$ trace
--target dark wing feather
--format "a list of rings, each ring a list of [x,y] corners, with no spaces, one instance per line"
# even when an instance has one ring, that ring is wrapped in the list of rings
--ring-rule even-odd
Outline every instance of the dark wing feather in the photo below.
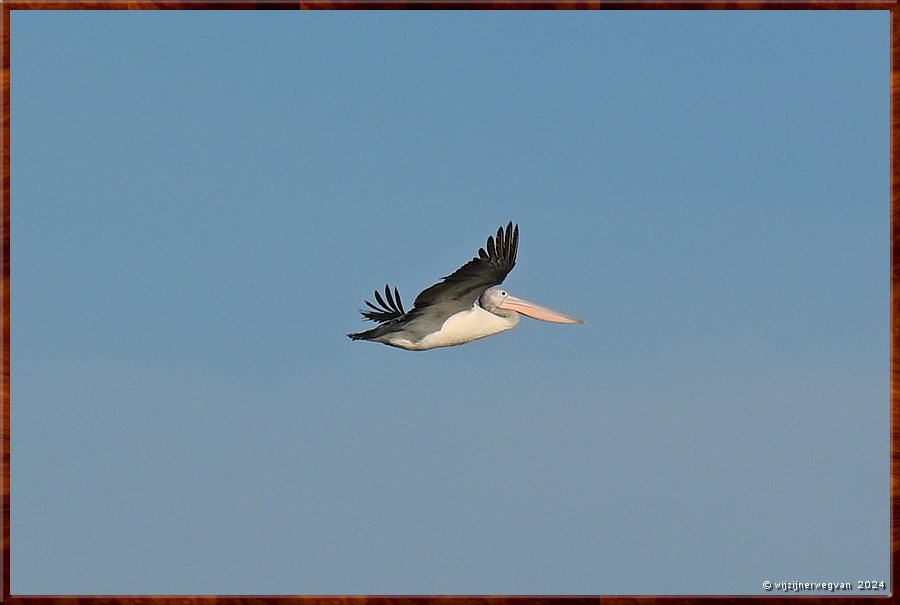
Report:
[[[399,292],[395,287],[392,295],[390,287],[386,284],[384,292],[384,299],[377,289],[374,294],[377,305],[366,300],[364,303],[374,311],[359,311],[365,318],[380,323],[390,322],[399,318],[405,314],[400,297]]]
[[[414,308],[422,308],[445,300],[464,300],[472,304],[489,287],[500,284],[515,266],[519,236],[519,227],[510,221],[504,230],[501,226],[495,236],[488,236],[485,248],[478,249],[478,256],[474,258],[438,283],[431,286],[420,293],[414,301]]]

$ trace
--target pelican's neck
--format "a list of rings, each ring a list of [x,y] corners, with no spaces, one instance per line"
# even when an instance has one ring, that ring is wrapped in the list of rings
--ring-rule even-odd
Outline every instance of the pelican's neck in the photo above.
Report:
[[[520,315],[517,311],[506,309],[496,308],[489,311],[490,313],[503,319],[512,327],[518,323],[520,319]]]

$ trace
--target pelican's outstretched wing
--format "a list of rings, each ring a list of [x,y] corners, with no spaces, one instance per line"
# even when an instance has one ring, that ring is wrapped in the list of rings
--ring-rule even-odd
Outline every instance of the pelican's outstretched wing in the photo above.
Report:
[[[394,294],[392,295],[389,285],[385,284],[384,299],[376,289],[374,295],[377,305],[367,300],[364,303],[374,311],[359,311],[366,319],[382,323],[389,322],[399,318],[405,314],[399,292],[395,286],[394,290]]]
[[[419,309],[442,302],[452,301],[464,301],[470,305],[489,287],[500,284],[515,266],[519,237],[519,228],[510,221],[504,230],[501,226],[497,231],[496,236],[488,236],[485,248],[478,249],[478,256],[474,258],[438,283],[431,286],[420,293],[414,301],[414,308]]]

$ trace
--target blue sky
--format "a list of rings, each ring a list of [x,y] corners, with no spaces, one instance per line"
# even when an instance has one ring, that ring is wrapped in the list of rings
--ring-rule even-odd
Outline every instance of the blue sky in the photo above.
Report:
[[[763,582],[889,580],[888,395],[889,247],[888,12],[175,12],[11,12],[12,423],[12,593],[411,594],[760,594]],[[491,232],[511,219],[521,225],[520,261],[505,283],[512,293],[588,320],[583,327],[523,321],[513,331],[461,347],[414,353],[345,338],[365,326],[357,312],[373,290],[390,281],[406,300],[468,260]]]

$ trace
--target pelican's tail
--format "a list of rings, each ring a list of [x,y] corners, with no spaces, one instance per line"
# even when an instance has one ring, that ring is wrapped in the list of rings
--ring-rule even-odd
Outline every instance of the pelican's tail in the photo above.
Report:
[[[387,333],[394,331],[394,326],[387,324],[389,325],[381,325],[372,329],[361,332],[347,334],[348,337],[353,340],[373,340]]]

